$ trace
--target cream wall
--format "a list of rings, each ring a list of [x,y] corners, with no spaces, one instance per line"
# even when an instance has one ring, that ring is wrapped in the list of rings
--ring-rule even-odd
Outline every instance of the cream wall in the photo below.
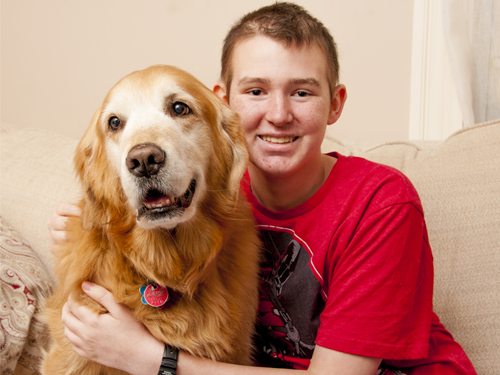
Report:
[[[244,13],[273,2],[269,0],[238,1],[230,0],[151,0],[143,1],[121,0],[22,0],[1,0],[1,118],[3,122],[21,126],[43,128],[73,137],[81,137],[93,113],[113,84],[123,76],[134,70],[160,63],[176,65],[192,73],[211,88],[218,77],[220,51],[223,37],[233,22]],[[413,0],[296,0],[329,28],[337,42],[340,54],[341,80],[348,87],[348,99],[343,116],[338,123],[330,127],[329,133],[342,139],[408,139]]]

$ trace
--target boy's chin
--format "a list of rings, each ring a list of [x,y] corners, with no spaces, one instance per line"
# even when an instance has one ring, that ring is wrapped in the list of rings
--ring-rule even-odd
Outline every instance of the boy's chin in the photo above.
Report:
[[[263,159],[255,160],[251,160],[249,166],[250,172],[254,172],[265,175],[269,177],[278,178],[283,178],[290,177],[296,174],[300,174],[302,172],[306,172],[305,167],[300,165],[301,163],[294,159],[289,157],[279,156],[274,156]]]

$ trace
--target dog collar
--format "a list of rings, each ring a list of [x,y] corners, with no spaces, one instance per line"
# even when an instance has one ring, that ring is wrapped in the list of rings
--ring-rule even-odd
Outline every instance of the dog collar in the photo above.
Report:
[[[149,280],[148,281],[148,285],[140,287],[140,292],[142,296],[141,301],[143,304],[148,305],[154,307],[161,308],[170,298],[169,292],[167,288],[159,285]]]

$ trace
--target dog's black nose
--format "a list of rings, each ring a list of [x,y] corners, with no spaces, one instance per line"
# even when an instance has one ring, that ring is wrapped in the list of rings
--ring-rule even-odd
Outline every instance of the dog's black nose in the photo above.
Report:
[[[130,172],[137,177],[148,177],[157,174],[164,163],[166,158],[166,153],[157,146],[153,144],[142,144],[136,146],[130,150],[126,159],[126,164]]]

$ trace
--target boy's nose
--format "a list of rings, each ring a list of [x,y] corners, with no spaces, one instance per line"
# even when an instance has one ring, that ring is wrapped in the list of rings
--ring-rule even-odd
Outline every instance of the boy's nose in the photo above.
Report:
[[[271,97],[266,115],[266,120],[272,123],[276,126],[281,126],[292,121],[293,117],[290,106],[290,103],[286,96],[278,94]]]

